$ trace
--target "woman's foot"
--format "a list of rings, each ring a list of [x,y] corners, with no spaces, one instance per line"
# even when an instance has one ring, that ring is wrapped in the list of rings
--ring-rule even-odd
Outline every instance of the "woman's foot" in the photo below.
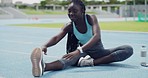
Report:
[[[78,66],[82,67],[87,66],[94,66],[93,61],[95,59],[91,58],[88,54],[87,56],[83,57],[80,58],[78,62]]]
[[[32,63],[32,73],[34,77],[39,77],[43,75],[44,69],[43,57],[42,50],[39,48],[35,48],[32,53],[30,58]]]

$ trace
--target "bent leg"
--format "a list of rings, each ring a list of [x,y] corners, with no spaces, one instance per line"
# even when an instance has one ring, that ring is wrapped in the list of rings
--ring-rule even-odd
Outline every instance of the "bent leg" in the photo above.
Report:
[[[124,46],[120,46],[116,48],[112,49],[112,53],[111,53],[114,58],[115,58],[114,61],[114,62],[123,61],[129,58],[133,53],[133,48],[131,46],[127,45],[122,45]]]
[[[111,53],[105,56],[94,60],[94,65],[105,64],[115,62],[126,60],[128,58],[133,54],[133,48],[131,46],[127,45],[122,45],[124,46],[120,46],[112,49],[109,49],[110,52]]]

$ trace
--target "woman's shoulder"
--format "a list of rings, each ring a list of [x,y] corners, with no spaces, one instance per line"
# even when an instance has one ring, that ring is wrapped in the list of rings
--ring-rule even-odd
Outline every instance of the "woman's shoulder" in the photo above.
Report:
[[[72,22],[69,22],[64,25],[68,26],[71,26],[72,24]]]
[[[88,19],[93,19],[95,17],[96,19],[96,15],[92,14],[93,15],[87,14],[86,15]]]
[[[97,16],[94,14],[86,14],[87,18],[88,17],[96,16],[95,17]]]
[[[92,14],[93,15],[88,15],[87,13],[86,17],[87,16],[88,21],[92,26],[93,22],[93,21],[97,21],[97,19],[96,15]]]
[[[72,30],[72,22],[67,22],[69,23],[66,23],[63,29],[67,31],[67,32],[71,32]]]
[[[94,15],[86,14],[86,18],[87,18],[89,24],[92,25],[93,25],[93,18],[92,17],[96,15]]]

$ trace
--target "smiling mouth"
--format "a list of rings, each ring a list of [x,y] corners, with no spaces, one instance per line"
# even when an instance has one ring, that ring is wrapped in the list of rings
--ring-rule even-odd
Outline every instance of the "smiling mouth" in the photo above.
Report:
[[[70,16],[71,21],[72,20],[75,20],[77,18],[74,16]]]
[[[77,19],[75,17],[71,17],[71,19]]]

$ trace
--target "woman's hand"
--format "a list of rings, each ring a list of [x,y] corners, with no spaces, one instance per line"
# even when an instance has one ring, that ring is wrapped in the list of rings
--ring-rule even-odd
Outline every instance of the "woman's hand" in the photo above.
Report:
[[[42,46],[41,48],[45,55],[47,55],[47,47],[46,46]]]
[[[75,50],[75,51],[69,53],[63,56],[62,58],[70,60],[76,56],[78,56],[80,54],[79,50]]]

